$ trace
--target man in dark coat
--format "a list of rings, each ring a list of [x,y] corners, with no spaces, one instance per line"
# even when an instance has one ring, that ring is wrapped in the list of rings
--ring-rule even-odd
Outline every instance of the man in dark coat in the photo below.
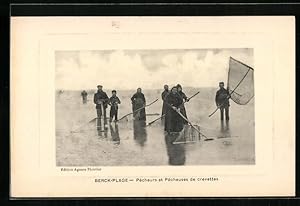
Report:
[[[98,85],[97,87],[98,89],[97,93],[94,94],[94,103],[96,104],[97,116],[99,118],[101,118],[102,114],[104,117],[105,120],[106,118],[106,110],[109,100],[108,96],[107,95],[102,89],[103,88],[102,85]]]
[[[220,88],[216,93],[215,99],[216,105],[219,109],[220,108],[221,118],[222,122],[224,118],[224,109],[225,111],[225,115],[227,122],[229,119],[229,105],[230,107],[229,101],[230,95],[228,91],[224,87],[224,82],[220,82],[219,84],[219,88]]]
[[[164,101],[165,101],[167,96],[169,93],[169,89],[168,85],[164,85],[164,90],[161,95],[162,100],[163,100],[162,115],[164,115],[165,114],[167,105],[166,105]]]
[[[87,102],[87,95],[88,95],[86,91],[84,89],[81,93],[82,98],[83,102],[83,104],[86,104]]]
[[[136,93],[131,97],[132,106],[132,110],[133,110],[134,114],[133,115],[135,120],[141,120],[145,121],[146,119],[146,115],[145,108],[142,107],[145,107],[146,103],[146,100],[144,94],[142,92],[141,88],[138,88]],[[144,109],[139,110],[138,112],[134,112],[135,110],[142,108]]]
[[[110,113],[110,122],[112,122],[112,120],[114,117],[116,122],[118,119],[118,104],[121,104],[121,102],[117,95],[116,94],[116,90],[112,90],[112,95],[109,100],[109,105],[111,106]]]
[[[173,110],[176,109],[179,113],[180,111],[180,106],[183,102],[182,98],[181,98],[177,92],[177,87],[173,87],[171,90],[170,94],[167,96],[165,102],[166,100],[167,106],[165,120],[165,131],[169,132],[167,133],[174,132],[180,132],[183,128],[183,122],[184,124],[182,117],[175,111]]]
[[[176,84],[178,85],[176,86],[178,91],[179,96],[182,98],[182,101],[186,102],[190,101],[189,100],[185,94],[182,90],[182,86],[180,84]],[[180,107],[180,111],[183,115],[184,116],[187,118],[186,110],[184,104],[181,104]],[[185,120],[183,120],[184,122],[184,124],[188,124],[189,123]]]

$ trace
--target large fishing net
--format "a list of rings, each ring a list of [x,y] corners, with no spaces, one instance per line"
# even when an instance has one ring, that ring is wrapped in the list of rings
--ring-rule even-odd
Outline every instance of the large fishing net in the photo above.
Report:
[[[229,65],[227,88],[228,90],[231,95],[231,99],[236,103],[240,105],[244,105],[248,103],[254,96],[254,69],[249,66],[231,57],[230,56]]]
[[[176,138],[173,142],[173,144],[185,144],[199,142],[201,139],[202,138],[200,133],[197,131],[200,131],[200,126],[195,124],[193,128],[191,125],[185,125],[183,131],[178,133]],[[197,130],[195,129],[196,127],[197,129]]]

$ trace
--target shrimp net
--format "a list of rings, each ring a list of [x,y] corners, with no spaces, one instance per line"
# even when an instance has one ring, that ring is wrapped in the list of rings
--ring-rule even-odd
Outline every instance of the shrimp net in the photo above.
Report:
[[[236,103],[240,105],[246,105],[254,96],[254,69],[249,66],[231,57],[230,56],[229,65],[227,88],[228,90],[232,100]]]

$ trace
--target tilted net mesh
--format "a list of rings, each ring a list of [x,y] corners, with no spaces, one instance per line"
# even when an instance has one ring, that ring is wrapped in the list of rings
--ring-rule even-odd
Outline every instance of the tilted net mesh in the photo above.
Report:
[[[254,69],[249,66],[231,57],[230,56],[229,65],[227,88],[228,90],[231,95],[231,99],[236,103],[240,105],[244,105],[248,103],[254,96]]]

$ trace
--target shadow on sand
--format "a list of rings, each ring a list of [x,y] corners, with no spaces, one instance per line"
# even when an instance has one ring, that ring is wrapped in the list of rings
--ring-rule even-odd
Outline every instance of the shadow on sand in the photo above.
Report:
[[[169,161],[168,160],[169,165],[184,165],[185,163],[186,158],[185,153],[185,146],[182,144],[173,144],[174,141],[179,137],[180,133],[174,133],[170,134],[166,132],[165,133],[165,139]]]
[[[133,123],[133,134],[135,142],[136,142],[142,147],[144,146],[146,141],[147,141],[147,135],[146,126],[146,122],[142,120],[134,120]]]

